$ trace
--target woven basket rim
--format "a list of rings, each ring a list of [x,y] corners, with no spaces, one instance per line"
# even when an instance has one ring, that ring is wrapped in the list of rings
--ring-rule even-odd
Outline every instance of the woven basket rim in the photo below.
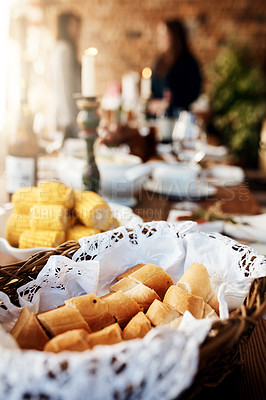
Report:
[[[0,265],[0,290],[9,296],[10,300],[13,304],[18,305],[17,289],[21,286],[27,283],[32,279],[35,279],[48,260],[50,256],[57,255],[64,256],[70,258],[80,247],[79,242],[71,240],[64,243],[53,249],[45,250],[40,251],[35,253],[25,260],[12,262],[6,265]]]
[[[253,280],[250,286],[248,294],[243,304],[234,311],[230,313],[229,318],[225,320],[215,320],[205,340],[201,345],[199,350],[200,354],[198,370],[193,382],[192,386],[188,389],[180,396],[180,400],[187,400],[192,399],[199,394],[203,387],[217,387],[230,373],[234,371],[237,366],[241,364],[240,347],[242,351],[242,357],[251,334],[258,321],[266,310],[266,277],[261,277]],[[211,335],[215,330],[216,336]]]

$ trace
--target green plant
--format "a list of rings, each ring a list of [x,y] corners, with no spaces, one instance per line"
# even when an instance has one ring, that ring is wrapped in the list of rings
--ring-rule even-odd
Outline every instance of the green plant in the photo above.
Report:
[[[264,116],[266,107],[265,98],[265,78],[258,66],[250,66],[250,56],[247,48],[237,44],[235,42],[229,41],[220,51],[209,70],[210,87],[209,94],[213,114],[212,121],[213,126],[219,133],[224,142],[238,161],[246,166],[256,166],[259,146],[261,124]]]

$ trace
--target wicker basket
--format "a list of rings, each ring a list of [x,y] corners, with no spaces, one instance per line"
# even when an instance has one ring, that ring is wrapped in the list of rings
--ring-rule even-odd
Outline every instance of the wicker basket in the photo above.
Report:
[[[246,298],[243,305],[230,314],[228,320],[215,320],[212,325],[212,328],[204,342],[200,348],[200,360],[198,370],[193,385],[182,394],[181,399],[189,399],[197,395],[204,386],[210,386],[214,387],[220,384],[226,376],[232,372],[241,361],[240,350],[245,347],[253,329],[266,308],[265,290],[266,288],[266,277],[253,280]],[[74,241],[69,241],[52,250],[44,251],[38,253],[32,256],[27,260],[14,263],[4,266],[0,266],[0,290],[7,294],[13,303],[18,305],[17,293],[16,289],[33,279],[35,279],[51,255],[63,255],[70,258],[80,247],[79,243]],[[212,334],[215,330],[215,336]]]

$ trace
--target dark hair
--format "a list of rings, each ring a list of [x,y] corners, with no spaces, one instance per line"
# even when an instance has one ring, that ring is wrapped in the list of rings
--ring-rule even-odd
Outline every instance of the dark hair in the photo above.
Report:
[[[58,16],[57,25],[57,39],[60,40],[66,40],[71,42],[73,41],[69,34],[68,29],[68,24],[71,19],[75,19],[79,24],[81,21],[80,15],[79,17],[78,15],[68,12],[64,12],[66,13],[63,13]]]
[[[64,12],[59,15],[57,21],[57,40],[64,40],[68,42],[71,46],[73,50],[73,54],[76,60],[77,58],[77,46],[75,42],[71,36],[69,35],[68,26],[70,20],[73,19],[77,21],[79,23],[81,23],[81,18],[79,15],[69,12]]]
[[[175,55],[176,59],[182,54],[189,51],[188,47],[187,38],[187,33],[185,27],[181,21],[179,20],[169,20],[165,22],[165,24],[171,37],[172,42],[171,45],[171,50]]]
[[[165,24],[170,35],[171,41],[170,48],[163,54],[159,58],[156,68],[156,72],[157,76],[162,76],[166,75],[169,70],[181,55],[185,54],[190,52],[189,47],[187,41],[187,33],[184,24],[178,19],[173,20],[168,20],[164,21],[164,25]]]

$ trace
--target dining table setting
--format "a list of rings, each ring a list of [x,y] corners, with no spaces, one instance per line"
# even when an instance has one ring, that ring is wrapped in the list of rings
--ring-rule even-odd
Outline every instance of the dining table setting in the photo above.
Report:
[[[191,91],[198,103],[191,101],[183,107],[176,107],[174,94],[166,85],[159,100],[152,93],[157,77],[149,66],[143,67],[141,73],[129,70],[102,95],[96,88],[97,62],[101,55],[96,47],[89,47],[82,54],[79,74],[80,90],[71,92],[72,105],[76,109],[75,119],[64,130],[59,123],[55,129],[40,111],[33,119],[30,111],[28,93],[21,97],[20,124],[7,148],[5,167],[0,176],[0,399],[15,400],[37,399],[48,400],[178,400],[223,399],[228,396],[246,400],[262,400],[266,391],[266,209],[257,199],[250,184],[245,165],[236,158],[231,146],[211,131],[206,96],[200,93],[200,77],[196,62],[185,51],[181,59],[195,69],[196,77]],[[42,65],[35,63],[35,69],[40,72]],[[159,71],[166,66],[159,62]]]
[[[173,124],[172,120],[166,122],[172,126],[172,138],[166,142],[160,137],[161,121],[156,120],[144,121],[145,135],[139,135],[136,128],[132,128],[133,148],[129,146],[130,141],[124,131],[124,124],[120,124],[122,131],[114,138],[114,131],[110,132],[105,125],[107,121],[103,117],[104,123],[100,122],[99,132],[94,149],[96,164],[100,174],[100,186],[99,193],[108,201],[120,207],[128,207],[144,221],[163,220],[173,223],[178,223],[188,219],[196,221],[201,230],[219,232],[252,246],[262,254],[266,254],[265,214],[250,189],[245,169],[233,162],[227,147],[212,139],[206,132],[202,133],[199,143],[194,139],[196,149],[191,148],[181,151],[182,142],[175,133],[181,130],[179,119]],[[82,189],[82,176],[86,163],[86,151],[83,139],[67,139],[60,150],[53,154],[42,154],[39,158],[38,179],[57,179],[76,189]],[[184,112],[180,119],[190,118],[192,113]],[[192,125],[198,129],[194,122]],[[125,125],[134,126],[130,123]]]
[[[177,229],[187,223],[193,224],[192,230],[209,235],[220,235],[230,238],[236,246],[248,246],[257,253],[266,255],[266,243],[265,216],[245,180],[245,172],[241,167],[231,164],[228,155],[228,150],[223,146],[208,144],[207,137],[193,153],[191,145],[188,150],[189,154],[181,156],[180,144],[176,138],[166,143],[161,140],[157,130],[154,151],[145,161],[138,155],[130,153],[126,143],[120,143],[115,147],[109,147],[102,143],[94,145],[95,158],[100,174],[100,195],[110,204],[113,215],[119,222],[119,226],[131,227],[137,224],[154,223],[164,221]],[[214,398],[221,399],[230,394],[246,399],[262,399],[265,391],[265,346],[266,324],[262,314],[259,319],[247,343],[240,347],[238,361],[230,374],[225,373],[220,383],[204,385],[200,392],[191,394],[189,388],[177,398]],[[56,180],[77,190],[82,190],[82,178],[87,162],[87,154],[83,138],[66,140],[62,147],[51,154],[42,154],[38,161],[38,173],[39,181],[47,180]],[[12,203],[5,202],[1,209],[1,236],[0,240],[1,266],[10,265],[23,265],[28,257],[34,257],[37,251],[42,251],[46,248],[30,249],[21,249],[10,246],[5,237],[5,230],[9,215],[13,212]],[[164,251],[168,252],[168,245],[166,241]],[[154,129],[154,120],[151,125]]]

